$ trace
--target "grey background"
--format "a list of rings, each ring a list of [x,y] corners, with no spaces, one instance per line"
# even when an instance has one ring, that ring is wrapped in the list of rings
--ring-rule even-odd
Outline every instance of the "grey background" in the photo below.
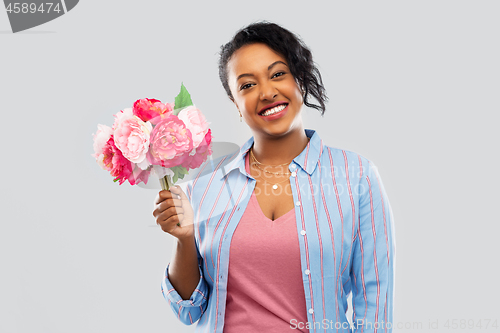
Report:
[[[426,327],[437,320],[442,331],[447,319],[470,320],[498,319],[499,290],[496,257],[499,251],[498,184],[498,123],[500,76],[499,1],[417,1],[299,2],[281,1],[223,2],[81,1],[70,13],[33,29],[12,35],[5,11],[0,11],[1,74],[0,79],[2,163],[0,245],[0,332],[194,332],[194,328],[179,323],[160,293],[160,282],[174,244],[173,238],[153,226],[152,208],[156,191],[113,183],[110,176],[92,160],[92,136],[99,123],[112,125],[112,115],[142,97],[173,101],[182,80],[210,122],[215,141],[243,144],[252,134],[226,96],[217,76],[218,49],[240,28],[258,19],[272,20],[299,34],[313,51],[331,101],[323,119],[316,110],[303,108],[304,127],[316,129],[326,144],[358,152],[373,161],[379,169],[393,209],[397,239],[397,261],[395,322],[407,327],[396,331],[437,331]]]

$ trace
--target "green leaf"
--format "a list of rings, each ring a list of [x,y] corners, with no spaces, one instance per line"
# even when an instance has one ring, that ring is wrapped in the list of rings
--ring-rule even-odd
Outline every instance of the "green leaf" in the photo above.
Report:
[[[174,109],[175,107],[173,114],[176,115],[185,107],[193,105],[190,94],[189,93],[183,84],[182,82],[181,84],[181,88],[180,92],[175,99],[175,104]]]
[[[187,175],[189,173],[187,169],[183,167],[180,167],[178,177],[181,179],[183,179],[185,175]]]
[[[115,178],[114,180],[113,178],[113,182],[115,182],[119,181],[119,178]]]
[[[180,166],[176,166],[171,168],[170,168],[174,173],[172,180],[173,183],[177,182],[178,179],[183,179],[185,174],[188,174],[188,170],[184,167]]]

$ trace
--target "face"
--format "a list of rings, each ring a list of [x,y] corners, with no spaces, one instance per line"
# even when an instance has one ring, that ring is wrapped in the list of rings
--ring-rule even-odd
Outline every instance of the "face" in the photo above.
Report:
[[[261,42],[240,47],[232,56],[228,64],[228,83],[233,97],[233,101],[247,123],[256,135],[275,136],[286,134],[295,129],[302,129],[302,122],[300,113],[303,103],[302,93],[292,74],[284,57]],[[269,112],[275,113],[271,115],[265,115]]]

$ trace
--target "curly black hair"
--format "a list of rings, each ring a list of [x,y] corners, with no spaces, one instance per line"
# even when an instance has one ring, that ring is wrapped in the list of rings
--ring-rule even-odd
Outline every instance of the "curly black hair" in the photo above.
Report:
[[[309,107],[319,110],[323,117],[326,107],[325,105],[328,100],[320,73],[313,61],[311,52],[301,39],[293,33],[274,23],[263,21],[251,24],[237,32],[231,41],[221,47],[219,63],[219,76],[222,84],[229,98],[233,101],[233,97],[228,84],[228,78],[227,65],[234,52],[243,46],[255,43],[264,43],[276,52],[282,55],[286,59],[292,75],[304,92],[304,104]],[[318,101],[319,105],[310,103],[309,100],[310,94]]]

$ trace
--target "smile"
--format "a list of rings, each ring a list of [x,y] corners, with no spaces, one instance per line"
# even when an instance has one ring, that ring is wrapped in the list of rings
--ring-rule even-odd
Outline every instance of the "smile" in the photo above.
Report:
[[[263,108],[259,113],[259,115],[267,116],[282,111],[288,104],[284,102],[277,102]]]
[[[273,106],[264,110],[259,113],[259,116],[266,120],[270,120],[268,121],[274,120],[280,118],[286,114],[288,110],[288,104],[284,103],[286,104],[281,104]]]

